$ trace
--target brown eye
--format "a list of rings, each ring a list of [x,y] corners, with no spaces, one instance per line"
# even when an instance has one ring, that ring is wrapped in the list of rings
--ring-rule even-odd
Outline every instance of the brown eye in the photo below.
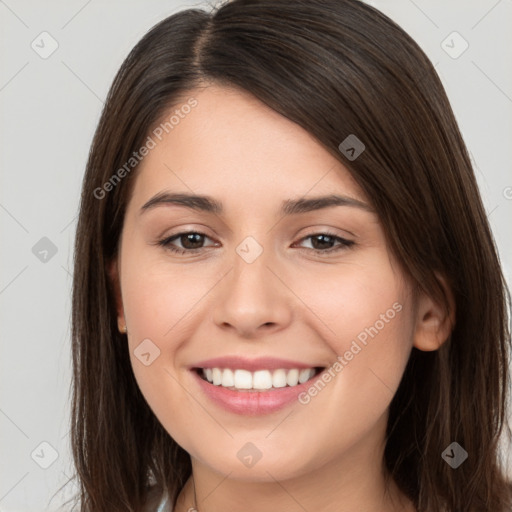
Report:
[[[315,235],[311,237],[312,245],[315,250],[323,250],[332,248],[332,247],[336,240],[333,236],[322,234],[318,234],[320,235]]]
[[[305,237],[300,241],[303,242],[306,240],[311,240],[311,248],[306,248],[318,253],[330,253],[347,248],[355,244],[355,242],[343,238],[331,233],[317,233]]]
[[[171,236],[159,241],[158,245],[162,246],[169,250],[180,254],[193,253],[207,247],[203,245],[206,239],[210,239],[206,234],[198,232],[183,232]],[[176,246],[177,241],[180,245]],[[214,243],[209,245],[215,245]]]
[[[181,241],[182,245],[185,249],[195,249],[200,247],[204,241],[204,235],[197,233],[186,233],[188,234],[183,234],[178,237]]]

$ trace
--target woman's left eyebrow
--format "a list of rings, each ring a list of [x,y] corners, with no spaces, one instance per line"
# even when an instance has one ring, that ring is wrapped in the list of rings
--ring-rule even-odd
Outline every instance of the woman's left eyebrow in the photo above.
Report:
[[[358,208],[369,212],[374,213],[374,209],[364,202],[349,196],[331,194],[331,195],[308,198],[291,199],[283,201],[280,212],[282,216],[286,216],[305,213],[330,207],[339,206],[346,206]],[[195,210],[220,215],[225,211],[221,202],[209,196],[184,193],[172,193],[164,191],[157,194],[146,202],[141,208],[140,212],[141,214],[150,209],[160,206],[170,204],[181,206]]]

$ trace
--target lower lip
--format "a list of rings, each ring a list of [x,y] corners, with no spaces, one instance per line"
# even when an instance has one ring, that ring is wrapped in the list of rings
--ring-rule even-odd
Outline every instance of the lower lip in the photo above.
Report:
[[[280,388],[275,388],[270,391],[236,391],[225,388],[219,385],[214,385],[200,377],[196,370],[190,370],[201,388],[208,397],[217,404],[229,411],[238,414],[252,416],[267,414],[277,411],[298,400],[298,395],[308,389],[311,385],[320,375],[319,373],[309,380],[303,383],[292,387],[288,386]]]

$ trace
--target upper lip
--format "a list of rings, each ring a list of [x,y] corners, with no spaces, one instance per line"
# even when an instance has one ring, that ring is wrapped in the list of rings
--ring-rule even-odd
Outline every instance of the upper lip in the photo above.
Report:
[[[224,356],[201,361],[190,366],[190,369],[205,368],[219,368],[242,369],[253,372],[259,370],[292,369],[296,368],[301,369],[323,367],[323,366],[291,360],[287,360],[273,357],[262,357],[251,359],[244,358],[239,356]]]

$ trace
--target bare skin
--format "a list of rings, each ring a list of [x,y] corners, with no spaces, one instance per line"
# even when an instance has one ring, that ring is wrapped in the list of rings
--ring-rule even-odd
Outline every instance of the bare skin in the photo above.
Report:
[[[382,227],[367,198],[344,166],[324,149],[309,133],[244,92],[214,85],[189,92],[199,103],[144,157],[127,210],[118,261],[110,268],[113,279],[118,279],[118,323],[127,326],[131,361],[137,382],[150,407],[169,434],[191,455],[199,512],[285,510],[289,512],[414,512],[413,504],[401,493],[391,479],[387,490],[383,458],[389,405],[397,389],[413,345],[421,350],[435,350],[447,339],[451,325],[439,305],[423,294],[412,299],[411,287],[388,248]],[[353,347],[353,341],[372,325],[376,331],[335,377],[306,404],[297,402],[271,414],[250,417],[225,410],[205,396],[188,367],[201,360],[225,355],[272,356],[328,367]],[[163,191],[208,195],[222,203],[225,212],[214,214],[163,202],[141,210],[150,199]],[[366,205],[335,206],[284,216],[280,213],[281,201],[330,195],[346,196]],[[147,367],[133,353],[145,338],[159,348],[159,356]],[[249,264],[235,249],[250,235],[264,251]],[[241,463],[236,453],[249,441],[261,452],[261,459],[250,468]],[[184,512],[194,505],[192,480],[187,481],[175,512]],[[169,242],[173,234],[204,233],[194,253],[184,236]],[[318,235],[327,232],[332,237],[319,244]],[[173,254],[168,246],[192,252]],[[167,247],[157,243],[167,238]]]

